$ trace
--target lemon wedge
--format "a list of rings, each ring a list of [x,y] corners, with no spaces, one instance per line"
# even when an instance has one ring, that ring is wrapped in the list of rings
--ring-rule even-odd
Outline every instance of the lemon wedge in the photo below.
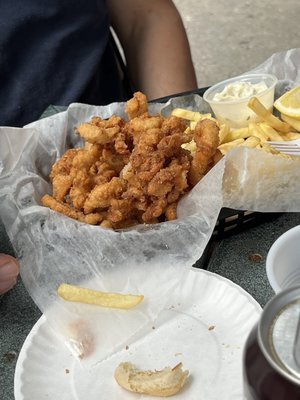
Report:
[[[300,119],[300,86],[297,86],[284,94],[274,102],[274,106],[278,111],[287,116]]]

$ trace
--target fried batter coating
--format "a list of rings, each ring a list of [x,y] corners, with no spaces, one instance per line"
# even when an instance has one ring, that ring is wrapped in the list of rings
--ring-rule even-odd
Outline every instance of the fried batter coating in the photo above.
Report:
[[[212,164],[214,156],[217,150],[219,143],[219,129],[215,121],[209,119],[205,119],[198,122],[195,128],[194,132],[193,137],[196,143],[196,151],[194,157],[192,161],[191,166],[189,173],[189,180],[192,186],[195,186],[209,170]]]
[[[153,199],[146,210],[142,215],[142,218],[145,223],[156,223],[158,222],[158,218],[164,213],[167,207],[167,199],[164,197],[158,197]]]
[[[116,199],[120,198],[121,194],[126,190],[127,184],[125,180],[118,177],[113,177],[110,182],[109,182],[95,186],[92,190],[88,195],[86,200],[84,204],[84,210],[85,214],[91,213],[96,209],[104,210],[110,207],[112,199]]]
[[[146,96],[143,93],[139,92],[135,92],[133,98],[126,102],[125,111],[128,116],[129,120],[140,116],[148,111],[148,104]]]
[[[177,217],[177,203],[175,202],[170,204],[169,204],[165,212],[166,216],[166,218],[168,221],[175,220]]]
[[[150,116],[150,115],[146,113],[129,121],[126,125],[125,130],[133,139],[133,144],[135,145],[139,142],[140,138],[144,136],[144,135],[147,130],[148,135],[153,134],[155,128],[160,130],[164,120],[162,116],[158,115],[154,116]],[[161,137],[165,135],[161,132]]]
[[[176,157],[182,154],[183,150],[181,146],[185,143],[184,137],[183,135],[179,133],[175,133],[174,135],[167,136],[162,139],[158,144],[157,148],[161,151],[164,156],[169,158],[172,157]]]
[[[165,159],[162,153],[158,151],[154,151],[153,153],[145,153],[136,151],[132,153],[131,158],[131,164],[133,168],[134,174],[136,176],[138,175],[139,180],[144,182],[148,182],[163,168]]]
[[[51,180],[55,175],[68,175],[70,172],[72,165],[73,160],[74,158],[77,154],[80,149],[68,149],[62,156],[58,161],[56,161],[51,170],[50,176]]]
[[[134,218],[136,215],[136,210],[134,206],[134,203],[132,198],[127,198],[123,199],[112,199],[111,202],[110,207],[108,211],[107,218],[115,224],[116,223]]]
[[[122,118],[116,116],[112,116],[107,120],[103,120],[97,116],[93,118],[90,123],[84,123],[79,126],[77,130],[81,137],[82,137],[87,141],[91,143],[99,144],[103,144],[110,143],[113,137],[117,135],[120,132],[121,128],[124,124],[124,122]]]
[[[48,195],[44,195],[41,200],[43,206],[51,208],[53,210],[84,223],[95,225],[99,224],[103,219],[104,215],[100,213],[91,213],[87,215],[86,216],[83,212],[77,211],[73,209],[65,203],[59,201],[53,198],[52,196]]]
[[[145,211],[140,215],[143,221],[149,223],[158,222],[158,218],[163,216],[170,202],[178,201],[188,188],[187,176],[190,166],[190,154],[181,147],[184,142],[189,139],[185,133],[186,127],[186,123],[181,119],[176,117],[164,118],[161,116],[150,117],[144,114],[141,118],[130,120],[129,125],[145,129],[140,131],[135,143],[135,146],[130,158],[130,168],[125,170],[123,177],[128,180],[129,189],[121,196],[126,197],[131,196],[135,198],[135,204],[137,209]],[[174,219],[173,213],[171,218]]]
[[[102,161],[108,164],[111,170],[114,170],[119,176],[119,174],[126,164],[130,158],[125,155],[119,154],[112,148],[104,148],[102,154]]]
[[[149,183],[148,188],[148,194],[152,196],[161,197],[165,197],[175,186],[179,188],[182,192],[188,187],[187,176],[188,170],[186,170],[179,164],[174,162],[174,163],[165,168],[160,170]],[[180,185],[176,185],[178,180],[179,183],[180,181]]]
[[[53,190],[53,197],[59,201],[63,201],[66,195],[69,191],[72,184],[72,178],[70,177],[70,173],[74,157],[78,154],[79,149],[68,149],[63,155],[53,166],[50,174],[50,178],[52,182]]]
[[[72,163],[72,167],[70,171],[70,175],[72,179],[72,186],[70,189],[69,196],[72,206],[76,209],[82,211],[83,209],[84,203],[90,190],[94,187],[94,178],[90,171],[95,162],[97,161],[102,153],[101,146],[93,144],[89,149],[90,150],[84,149],[79,150],[74,158]]]
[[[118,154],[125,155],[130,155],[131,152],[133,148],[133,139],[131,134],[130,136],[129,132],[126,132],[125,130],[123,130],[117,134],[115,139],[114,146],[115,150]]]
[[[165,136],[169,135],[173,135],[177,133],[181,134],[184,138],[188,138],[187,137],[185,132],[187,127],[187,122],[184,120],[178,117],[174,116],[171,116],[163,120],[162,129],[164,133]]]
[[[53,192],[53,197],[58,200],[60,201],[64,201],[65,197],[68,193],[72,185],[73,180],[71,176],[69,175],[55,175],[52,180]]]
[[[106,120],[94,116],[90,122],[79,125],[78,132],[85,140],[84,148],[68,150],[53,166],[50,177],[53,185],[53,196],[45,195],[42,200],[42,204],[79,221],[99,225],[104,228],[121,229],[140,223],[152,224],[177,218],[177,204],[181,197],[197,184],[214,162],[216,151],[219,141],[219,129],[213,120],[203,120],[197,124],[195,130],[187,130],[186,121],[175,116],[165,117],[159,115],[149,116],[146,96],[137,91],[132,99],[127,102],[125,110],[129,118],[128,122],[115,115]],[[193,137],[196,144],[196,151],[193,156],[189,150],[184,149],[183,145],[190,142]]]

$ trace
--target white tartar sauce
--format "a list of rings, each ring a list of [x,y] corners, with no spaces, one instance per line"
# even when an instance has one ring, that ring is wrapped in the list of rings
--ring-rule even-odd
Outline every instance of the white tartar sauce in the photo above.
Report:
[[[238,81],[233,83],[229,84],[220,92],[215,94],[213,98],[214,101],[228,101],[240,99],[250,97],[256,95],[261,92],[268,88],[265,82],[261,82],[254,84],[247,82],[240,82]]]

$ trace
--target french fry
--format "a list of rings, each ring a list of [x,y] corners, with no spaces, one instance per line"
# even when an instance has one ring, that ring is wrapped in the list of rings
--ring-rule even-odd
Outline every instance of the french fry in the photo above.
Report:
[[[231,149],[240,145],[246,141],[242,138],[238,138],[240,139],[236,139],[230,142],[224,143],[218,146],[218,150],[224,155],[230,151]]]
[[[285,134],[286,141],[287,140],[293,140],[300,139],[300,133],[296,132],[289,132]]]
[[[226,143],[234,141],[238,139],[244,139],[248,137],[249,137],[249,131],[248,127],[244,127],[246,128],[241,128],[233,130],[230,131],[227,135],[224,140],[224,143]]]
[[[227,135],[230,133],[230,126],[227,124],[223,124],[220,126],[219,135],[219,141],[221,145],[223,143],[226,142]]]
[[[258,137],[254,136],[251,136],[249,137],[241,144],[239,146],[249,147],[250,148],[254,148],[258,145],[260,144],[260,139]]]
[[[63,283],[58,287],[57,292],[60,297],[67,301],[96,305],[109,308],[128,309],[132,308],[136,306],[143,301],[144,297],[143,295],[122,294],[118,293],[108,292],[103,292],[80,287]]]
[[[196,144],[194,140],[191,141],[187,143],[183,144],[182,143],[182,148],[186,149],[186,150],[190,151],[190,152],[192,155],[195,154],[196,150]]]
[[[299,120],[295,118],[290,117],[283,114],[281,114],[281,119],[287,123],[294,129],[299,132],[300,132],[300,120]]]
[[[191,111],[186,109],[179,108],[175,108],[172,112],[172,115],[175,116],[191,121],[197,121],[201,120],[201,114],[198,112]]]
[[[276,130],[266,123],[261,123],[260,126],[263,131],[267,136],[269,138],[266,140],[275,141],[283,141],[285,140],[283,135],[280,133],[276,131]]]
[[[202,114],[202,113],[189,110],[180,108],[175,108],[171,113],[171,115],[179,117],[187,120],[190,121],[189,128],[193,130],[195,127],[198,121],[200,121],[204,119],[210,119],[215,120],[217,124],[219,122],[209,113]]]
[[[286,141],[300,138],[300,120],[281,114],[281,119],[278,118],[259,101],[256,97],[252,97],[249,101],[248,105],[263,122],[248,121],[248,126],[237,129],[230,128],[228,124],[221,123],[209,114],[203,114],[179,108],[174,110],[172,114],[185,119],[189,121],[189,129],[193,130],[199,120],[207,118],[215,120],[219,125],[219,144],[218,149],[214,157],[214,165],[227,153],[234,147],[246,147],[259,149],[269,153],[278,155],[292,159],[294,157],[282,155],[279,151],[273,149],[267,142],[270,141]],[[192,155],[196,152],[196,144],[193,140],[189,143],[182,145],[182,147],[190,151]]]
[[[271,113],[271,111],[266,108],[258,99],[257,97],[253,97],[249,100],[248,105],[248,107],[258,116],[266,122],[272,127],[277,130],[281,132],[287,132],[291,131],[291,126],[287,123],[282,121]]]
[[[268,140],[268,136],[267,135],[261,128],[259,123],[251,122],[249,122],[249,132],[250,136],[254,136],[260,139],[260,142],[263,143],[267,141]]]
[[[189,126],[190,130],[194,130],[198,122],[199,121],[190,121],[190,122]]]

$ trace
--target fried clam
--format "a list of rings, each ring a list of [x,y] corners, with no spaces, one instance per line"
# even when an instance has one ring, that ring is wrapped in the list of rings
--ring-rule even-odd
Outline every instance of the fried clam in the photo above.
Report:
[[[147,97],[141,92],[135,92],[132,99],[128,100],[125,107],[125,111],[127,115],[130,120],[132,119],[140,116],[148,111],[148,106]]]
[[[114,375],[115,379],[120,386],[129,391],[139,393],[146,394],[154,396],[167,397],[174,395],[181,390],[185,383],[189,374],[189,370],[183,371],[182,368],[182,363],[178,363],[174,368],[167,367],[162,370],[157,370],[153,371],[147,370],[145,371],[136,369],[130,362],[124,362],[117,367]]]
[[[99,117],[93,117],[91,122],[81,124],[77,129],[77,131],[80,135],[83,138],[90,143],[98,144],[102,144],[110,143],[111,141],[120,131],[125,122],[122,118],[114,115],[108,119],[104,120]]]
[[[41,199],[42,205],[67,216],[78,221],[93,225],[97,225],[103,221],[105,214],[97,212],[93,213],[85,214],[70,207],[69,205],[57,200],[51,196],[46,194]]]
[[[70,173],[74,159],[78,153],[79,149],[68,149],[63,155],[53,166],[51,170],[50,177],[52,183],[53,197],[60,201],[64,201],[64,198],[71,188],[73,179],[70,175]]]
[[[95,186],[94,177],[91,173],[91,169],[101,155],[101,146],[94,144],[93,143],[89,149],[80,149],[77,153],[73,160],[72,165],[70,172],[70,176],[72,179],[72,184],[70,188],[69,195],[70,201],[73,207],[77,210],[83,210],[84,203],[90,190]]]
[[[215,155],[219,144],[219,128],[215,121],[209,119],[205,119],[198,122],[193,133],[193,138],[196,144],[196,151],[192,160],[190,170],[188,175],[190,184],[194,186],[198,183],[209,170],[213,164]]]
[[[84,204],[84,213],[88,214],[98,209],[103,210],[107,209],[110,207],[112,199],[116,199],[120,198],[122,193],[126,190],[127,185],[126,181],[118,177],[113,177],[110,182],[95,186],[88,195],[86,200]]]
[[[186,119],[175,116],[165,117],[161,114],[149,115],[146,96],[139,91],[126,104],[125,111],[128,117],[128,121],[116,115],[104,120],[99,117],[93,117],[90,122],[81,124],[77,131],[84,140],[84,148],[68,150],[53,166],[50,177],[53,187],[52,196],[46,195],[42,201],[44,205],[75,219],[87,223],[96,224],[108,228],[119,229],[142,223],[156,223],[177,218],[176,210],[178,201],[206,174],[213,164],[219,142],[219,128],[213,120],[200,120],[194,130],[188,129]],[[194,138],[196,148],[195,152],[183,148],[185,144],[190,143]]]

